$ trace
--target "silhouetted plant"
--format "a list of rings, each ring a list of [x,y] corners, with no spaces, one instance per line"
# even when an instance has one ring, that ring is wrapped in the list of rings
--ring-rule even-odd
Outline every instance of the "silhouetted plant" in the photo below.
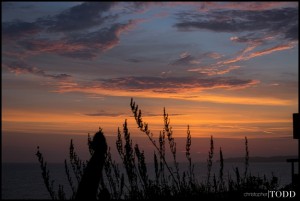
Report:
[[[124,177],[123,173],[121,176],[118,167],[115,161],[113,161],[111,156],[110,149],[109,147],[107,154],[104,169],[105,167],[105,174],[107,179],[109,183],[110,190],[112,198],[116,199],[120,199],[120,197],[122,194],[124,186]]]
[[[141,110],[138,110],[138,104],[137,106],[131,97],[131,99],[130,106],[139,129],[147,135],[150,141],[154,146],[160,155],[160,157],[164,164],[167,168],[172,178],[174,183],[175,183],[177,188],[179,189],[179,185],[178,182],[180,181],[176,180],[176,179],[171,169],[167,163],[163,153],[161,151],[157,145],[150,130],[148,128],[148,124],[142,121],[142,114]],[[170,131],[168,117],[164,110],[164,131]],[[176,145],[174,144],[174,140],[172,140],[172,136],[170,132],[168,138],[170,138],[169,140],[172,153],[175,152],[176,155]]]
[[[213,162],[212,158],[213,160],[214,148],[213,138],[211,135],[210,144],[210,150],[208,154],[207,165],[208,170],[207,177],[207,182],[206,187],[207,185],[207,190],[210,191],[210,185],[211,187],[210,181],[211,171]]]
[[[74,150],[73,140],[71,139],[69,151],[69,157],[71,166],[76,178],[78,183],[79,183],[80,180],[82,176],[84,167],[85,166],[83,162],[80,160],[78,156]]]
[[[130,106],[139,130],[146,135],[155,149],[153,155],[154,175],[153,179],[149,174],[144,151],[140,149],[139,144],[133,144],[127,124],[127,120],[124,121],[122,132],[118,127],[116,138],[116,148],[122,162],[118,164],[112,159],[110,146],[106,152],[102,177],[99,184],[97,198],[104,199],[111,199],[115,200],[124,199],[197,199],[201,197],[204,199],[217,198],[228,198],[233,195],[252,190],[265,190],[278,188],[278,178],[274,176],[269,181],[266,177],[252,176],[249,172],[249,157],[248,140],[245,136],[245,166],[244,175],[241,177],[239,169],[236,167],[234,171],[235,178],[233,179],[228,171],[227,176],[227,183],[224,177],[224,160],[222,150],[220,146],[219,156],[220,168],[217,176],[212,170],[214,151],[214,141],[212,135],[210,139],[210,147],[207,160],[207,176],[205,181],[200,181],[195,177],[191,154],[192,139],[189,124],[187,127],[185,151],[188,167],[187,171],[180,172],[179,165],[177,161],[176,143],[174,138],[169,116],[164,107],[163,114],[163,129],[159,133],[158,144],[151,133],[148,124],[143,121],[142,116],[142,112],[131,98]],[[69,165],[66,159],[64,162],[66,176],[72,192],[69,198],[65,193],[63,185],[59,185],[57,193],[54,189],[54,180],[50,180],[49,171],[43,157],[38,148],[36,153],[42,171],[42,175],[46,188],[50,195],[51,199],[75,199],[78,186],[86,169],[88,162],[80,159],[75,151],[73,141],[71,139],[69,149]],[[173,161],[172,165],[168,164],[166,158],[166,137],[168,142]],[[90,135],[88,134],[88,146],[91,157],[95,153]],[[102,132],[101,127],[98,132]]]
[[[171,153],[172,155],[175,168],[176,171],[175,172],[177,177],[177,181],[180,182],[179,167],[178,163],[176,159],[176,145],[175,140],[173,136],[172,126],[171,128],[170,124],[170,120],[168,114],[166,112],[165,107],[163,111],[164,126],[163,133],[167,133],[167,136]],[[180,185],[179,186],[180,188]]]
[[[191,146],[191,136],[189,126],[188,124],[187,131],[186,148],[186,157],[188,161],[188,170],[189,182],[192,188],[193,186],[194,188],[195,183],[194,170],[194,165],[192,164],[191,153],[190,154]]]
[[[223,174],[224,168],[224,162],[223,155],[221,147],[220,148],[220,164],[219,179],[219,191],[221,191],[221,192],[225,190],[224,183],[223,175],[224,173]]]
[[[72,191],[71,199],[74,199],[76,194],[76,186],[75,188],[74,183],[71,175],[69,169],[67,162],[67,160],[64,161],[65,166],[65,170],[68,181]]]
[[[50,196],[52,199],[56,199],[56,195],[54,189],[54,180],[51,180],[50,182],[50,177],[48,167],[47,169],[47,164],[44,160],[43,156],[40,152],[39,147],[38,145],[36,155],[38,158],[39,164],[40,162],[40,167],[42,171],[42,174],[43,180],[48,192],[49,192]]]
[[[246,136],[245,139],[245,167],[244,178],[246,178],[249,166],[249,153],[248,144],[248,140]]]

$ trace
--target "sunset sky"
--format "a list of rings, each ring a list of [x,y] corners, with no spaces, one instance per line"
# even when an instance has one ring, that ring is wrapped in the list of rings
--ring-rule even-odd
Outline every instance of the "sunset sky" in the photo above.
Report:
[[[268,151],[268,155],[297,154],[297,144],[292,138],[292,113],[298,112],[298,2],[134,2],[101,3],[61,2],[2,2],[2,137],[3,161],[15,161],[22,157],[12,153],[32,149],[33,156],[37,145],[55,147],[56,136],[67,136],[68,139],[93,133],[102,127],[106,135],[115,139],[117,129],[127,119],[133,138],[143,136],[137,129],[129,107],[131,96],[142,110],[143,117],[155,137],[163,127],[162,115],[164,106],[169,114],[175,137],[185,137],[188,124],[193,138],[206,138],[212,135],[216,138],[240,140],[246,136]],[[221,146],[230,146],[229,140]],[[272,149],[281,145],[280,150]],[[195,152],[200,152],[194,144]]]

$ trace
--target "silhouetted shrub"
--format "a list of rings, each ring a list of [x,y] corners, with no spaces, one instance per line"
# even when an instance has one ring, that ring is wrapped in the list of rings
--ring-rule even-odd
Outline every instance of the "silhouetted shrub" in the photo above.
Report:
[[[205,199],[236,198],[243,199],[242,193],[247,192],[259,192],[278,189],[278,179],[273,175],[269,181],[266,176],[260,177],[251,175],[248,170],[249,166],[249,158],[248,141],[245,137],[245,170],[242,177],[237,166],[234,171],[235,179],[228,173],[226,181],[224,175],[224,162],[222,149],[220,147],[219,156],[220,166],[219,175],[212,174],[213,159],[214,153],[214,141],[212,135],[210,139],[210,149],[208,153],[207,164],[207,176],[206,181],[201,181],[195,177],[191,154],[192,137],[191,136],[189,126],[187,128],[186,149],[185,153],[188,164],[188,170],[180,172],[179,164],[176,157],[176,145],[169,117],[164,108],[163,112],[164,126],[163,130],[159,134],[158,143],[154,138],[148,124],[142,120],[142,112],[131,98],[130,106],[137,125],[141,132],[145,134],[154,147],[153,159],[154,177],[149,176],[147,164],[144,151],[140,149],[138,144],[133,145],[126,119],[124,123],[122,131],[118,127],[116,143],[116,148],[123,164],[118,164],[113,160],[109,147],[106,155],[103,172],[104,176],[99,185],[98,198],[105,199],[183,199]],[[64,162],[67,179],[73,193],[68,198],[65,193],[63,185],[59,185],[57,192],[54,189],[54,180],[50,180],[49,171],[38,146],[36,154],[40,163],[43,179],[46,187],[52,199],[74,199],[76,194],[77,189],[88,161],[81,161],[75,151],[73,141],[71,139],[69,150],[69,165],[66,159]],[[173,164],[167,163],[166,156],[166,137],[169,145],[169,150],[173,159]],[[91,156],[95,153],[91,147],[92,139],[88,134],[88,146]]]

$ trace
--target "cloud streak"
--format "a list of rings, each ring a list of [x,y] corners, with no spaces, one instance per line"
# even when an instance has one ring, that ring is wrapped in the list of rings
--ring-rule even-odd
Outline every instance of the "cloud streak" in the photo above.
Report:
[[[193,72],[197,72],[204,75],[212,76],[219,75],[223,75],[231,72],[232,71],[240,68],[240,66],[233,66],[225,67],[221,65],[209,65],[211,66],[197,67],[199,68],[188,69],[188,71]]]
[[[298,43],[298,7],[294,4],[287,3],[279,4],[274,2],[268,3],[244,3],[246,4],[230,3],[209,2],[202,4],[202,8],[198,11],[177,13],[177,18],[179,22],[174,25],[179,31],[186,31],[207,30],[215,32],[221,32],[234,33],[238,35],[229,39],[235,43],[246,44],[246,47],[233,55],[213,59],[207,63],[201,62],[190,55],[176,60],[174,64],[190,66],[189,72],[197,72],[203,75],[213,76],[226,74],[232,71],[240,68],[240,64],[236,65],[235,63],[248,60],[278,52],[294,48]],[[198,62],[198,66],[191,63],[196,60]]]
[[[126,90],[118,88],[113,87],[104,87],[96,83],[78,83],[71,81],[61,81],[55,85],[57,89],[52,92],[59,93],[66,93],[77,92],[89,95],[93,94],[97,94],[103,96],[128,97],[154,98],[165,99],[173,99],[189,101],[202,102],[208,102],[226,104],[249,105],[256,105],[279,106],[286,106],[291,104],[290,100],[266,97],[244,97],[236,96],[216,95],[203,92],[197,94],[193,88],[182,90],[178,93],[171,93],[165,90],[159,92],[152,89],[134,90]],[[175,91],[173,88],[171,92]],[[176,90],[179,92],[178,87]]]
[[[251,11],[266,10],[279,8],[290,7],[294,7],[299,5],[295,2],[242,2],[244,3],[236,2],[201,2],[201,4],[199,8],[199,11],[206,11],[220,9],[236,10]]]
[[[128,114],[124,113],[113,113],[107,112],[103,110],[100,111],[96,113],[89,113],[84,115],[91,116],[99,116],[116,117],[121,117],[128,116]],[[155,117],[159,116],[161,117],[164,115],[162,114],[153,113],[147,112],[143,112],[143,116],[146,117]],[[171,116],[180,116],[184,114],[182,114],[172,113],[174,114],[168,114]]]
[[[171,62],[172,65],[181,66],[185,66],[189,65],[198,64],[200,63],[200,60],[198,60],[187,52],[184,52],[180,54],[180,58],[175,60],[176,61]]]
[[[115,24],[108,28],[104,28],[93,32],[82,34],[77,34],[67,37],[62,38],[57,40],[45,39],[39,39],[31,40],[33,39],[21,40],[17,44],[27,51],[31,52],[31,54],[50,53],[54,53],[62,56],[80,59],[91,59],[96,57],[100,54],[112,48],[117,45],[120,41],[119,37],[123,32],[128,31],[136,25],[138,21],[129,21],[128,23],[122,24]]]
[[[2,31],[4,42],[16,43],[16,48],[22,49],[26,55],[49,53],[56,54],[62,56],[80,59],[91,59],[97,57],[102,53],[114,47],[120,43],[120,36],[121,34],[134,28],[142,20],[136,19],[125,22],[115,22],[118,18],[118,14],[111,14],[110,9],[117,3],[103,2],[88,2],[75,6],[74,6],[54,16],[49,16],[40,18],[33,22],[15,21],[2,23]]]
[[[217,88],[232,89],[238,89],[245,88],[258,83],[254,80],[246,80],[234,78],[226,77],[228,78],[222,77],[201,78],[197,77],[164,77],[166,78],[158,77],[119,77],[121,78],[106,79],[102,79],[98,81],[100,86],[104,88],[111,89],[118,89],[130,91],[144,91],[146,90],[158,93],[162,92],[165,93],[173,93],[184,92],[187,90],[198,91],[213,89]]]
[[[114,117],[119,117],[126,116],[126,114],[124,113],[113,113],[107,112],[103,110],[100,111],[96,113],[88,113],[83,115],[90,116],[99,116]]]
[[[234,70],[240,69],[240,65],[233,65],[236,63],[243,61],[245,61],[277,52],[292,49],[299,43],[296,41],[291,41],[284,43],[276,44],[271,47],[263,47],[266,46],[270,46],[269,42],[276,39],[272,36],[258,37],[253,34],[249,34],[244,36],[238,37],[237,36],[229,38],[232,42],[237,43],[246,44],[245,48],[239,51],[232,56],[228,58],[224,57],[218,60],[213,60],[211,64],[207,65],[200,66],[188,69],[189,72],[198,72],[198,73],[210,76],[217,75],[221,75],[229,73]],[[255,50],[259,48],[262,50]]]
[[[14,40],[30,36],[34,35],[40,32],[42,28],[35,23],[25,22],[19,21],[16,21],[12,22],[3,22],[2,25],[2,39],[5,40],[3,41]]]
[[[281,35],[283,38],[291,40],[298,40],[298,8],[280,8],[282,9],[260,10],[250,10],[246,11],[240,10],[214,10],[210,12],[200,13],[190,13],[182,12],[177,15],[179,22],[174,25],[179,31],[190,31],[194,29],[204,29],[216,32],[227,32],[231,33],[251,31],[263,31],[271,33],[274,35]]]
[[[251,45],[247,47],[236,56],[230,59],[218,62],[218,64],[230,64],[235,63],[241,61],[245,61],[253,58],[262,56],[270,54],[274,52],[286,50],[291,49],[295,47],[297,43],[295,42],[290,42],[286,44],[281,44],[273,46],[274,47],[264,49],[259,51],[251,52],[257,46],[251,46]]]
[[[109,20],[112,16],[111,15],[105,16],[105,12],[109,11],[115,3],[113,2],[86,2],[68,9],[57,15],[49,19],[45,18],[46,19],[40,19],[39,22],[45,24],[49,26],[48,30],[54,32],[67,32],[81,30],[89,28],[100,25]]]
[[[29,66],[29,65],[23,62],[12,62],[6,66],[10,72],[17,74],[31,74],[43,77],[56,79],[61,80],[69,78],[73,77],[72,76],[68,74],[49,74],[42,70],[36,67]]]
[[[130,2],[129,6],[126,8],[132,12],[145,12],[151,8],[152,7],[162,7],[162,6],[166,7],[189,6],[190,6],[194,9],[199,12],[207,12],[213,10],[230,10],[253,11],[258,11],[274,9],[282,8],[297,7],[299,3],[295,2],[242,2],[244,3],[236,2]]]
[[[164,87],[158,87],[163,83],[156,83],[163,78],[152,77],[146,78],[124,77],[122,78],[108,79],[99,81],[89,82],[77,82],[70,80],[62,80],[52,84],[56,89],[51,92],[58,93],[68,93],[77,92],[89,95],[113,96],[116,97],[135,97],[148,98],[171,99],[183,100],[187,101],[206,102],[219,103],[224,104],[257,105],[280,106],[286,106],[291,104],[291,100],[267,97],[235,96],[219,95],[211,94],[208,90],[216,88],[223,89],[234,90],[258,85],[258,81],[254,80],[242,80],[234,79],[225,81],[226,79],[222,78],[217,83],[212,84],[213,81],[209,81],[201,86],[193,84],[197,78],[167,78],[163,86],[167,86],[170,88]],[[136,83],[140,86],[139,88],[131,85]],[[185,83],[181,83],[183,79],[187,81]],[[216,81],[216,78],[212,79]],[[172,80],[178,80],[176,81],[170,81]],[[164,85],[168,82],[168,85]]]

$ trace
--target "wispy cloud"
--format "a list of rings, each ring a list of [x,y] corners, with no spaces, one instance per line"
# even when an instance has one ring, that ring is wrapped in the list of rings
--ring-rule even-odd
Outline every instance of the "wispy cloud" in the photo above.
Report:
[[[245,56],[245,60],[246,60],[256,57],[265,55],[270,54],[274,52],[279,51],[286,50],[294,48],[296,43],[292,42],[291,43],[285,44],[276,45],[276,46],[266,49],[259,51],[254,52],[249,55],[246,58]]]
[[[245,61],[253,58],[262,56],[270,54],[274,52],[286,50],[294,48],[296,46],[297,42],[288,42],[290,43],[276,45],[270,48],[268,48],[258,51],[253,52],[252,50],[253,50],[257,47],[255,46],[251,46],[251,45],[247,47],[243,50],[238,53],[235,57],[222,61],[218,62],[218,64],[230,64],[235,63],[241,61]]]
[[[25,37],[31,36],[36,34],[42,30],[42,27],[41,27],[35,23],[18,21],[13,21],[15,22],[2,22],[2,38],[4,41],[8,40],[12,40],[19,39]]]
[[[16,21],[8,22],[2,22],[2,31],[3,37],[9,39],[14,39],[19,38],[26,36],[33,36],[38,33],[44,31],[44,33],[54,33],[63,32],[80,31],[87,30],[93,27],[100,26],[106,22],[112,23],[115,18],[112,15],[106,14],[115,3],[111,2],[86,2],[70,8],[54,16],[47,16],[39,18],[33,22]]]
[[[206,12],[212,10],[216,10],[220,9],[225,10],[231,10],[254,11],[265,10],[281,8],[293,7],[297,7],[299,3],[295,2],[242,2],[244,3],[238,2],[192,2],[186,1],[188,2],[130,2],[130,3],[127,9],[131,11],[132,12],[144,12],[154,6],[160,7],[163,6],[167,7],[186,6],[190,6],[194,8],[196,10],[202,12]]]
[[[177,59],[170,64],[174,65],[185,66],[195,64],[199,64],[200,62],[200,60],[198,60],[187,52],[184,52],[180,54],[180,57],[181,58]]]
[[[248,87],[258,82],[252,80],[248,80],[240,79],[229,77],[213,77],[209,78],[205,77],[202,78],[198,77],[164,77],[166,78],[158,77],[119,77],[121,78],[105,79],[98,80],[99,86],[110,89],[119,89],[131,91],[140,91],[149,90],[155,92],[174,93],[183,92],[187,90],[198,91],[213,89],[217,88],[238,89]]]
[[[180,54],[180,58],[175,60],[171,62],[171,65],[173,65],[185,67],[192,67],[187,70],[187,71],[192,72],[197,72],[205,76],[210,76],[221,75],[229,73],[232,71],[240,68],[241,67],[236,65],[232,65],[230,66],[224,65],[224,59],[222,60],[220,59],[224,56],[216,52],[208,52],[202,53],[196,57],[191,55],[187,52],[184,52]],[[211,63],[209,64],[206,63]]]
[[[74,46],[79,46],[82,47],[78,50],[66,52],[61,52],[61,56],[62,55],[75,58],[85,58],[89,59],[95,57],[101,53],[110,49],[116,46],[120,41],[120,35],[124,32],[128,31],[134,27],[138,22],[138,20],[134,20],[136,21],[129,21],[128,23],[124,24],[115,24],[109,29],[104,28],[99,30],[95,32],[89,33],[85,35],[79,35],[69,38],[66,44],[67,48],[69,46],[73,47]]]
[[[187,12],[178,13],[178,18],[179,22],[174,25],[178,30],[185,31],[189,31],[195,29],[204,29],[217,32],[227,32],[231,33],[253,31],[262,31],[271,33],[274,35],[280,35],[285,38],[291,40],[298,40],[298,8],[287,8],[264,10],[213,10],[209,12],[201,13],[185,13]]]
[[[221,75],[226,74],[232,71],[240,68],[240,66],[231,66],[225,67],[222,65],[212,65],[208,66],[205,66],[196,68],[188,69],[188,71],[193,72],[197,72],[204,75],[212,76],[217,75]]]
[[[112,7],[116,3],[112,2],[86,2],[79,5],[73,7],[64,11],[53,17],[49,18],[45,18],[39,19],[39,23],[42,23],[48,26],[49,31],[60,32],[58,31],[67,32],[81,30],[101,25],[110,19],[113,15],[105,15]]]
[[[142,60],[134,58],[128,58],[130,59],[126,59],[125,61],[133,63],[138,63],[142,62]]]
[[[265,10],[280,8],[289,7],[294,7],[298,6],[298,3],[296,2],[242,2],[244,3],[238,2],[201,2],[200,4],[199,11],[206,11],[219,9],[234,10],[252,11]]]
[[[201,63],[213,60],[214,61],[223,57],[224,56],[216,52],[205,52],[200,54],[196,56],[194,56],[187,52],[182,52],[179,57],[179,58],[171,62],[171,65],[184,66],[193,66],[201,64]]]
[[[116,117],[120,117],[128,115],[124,113],[115,113],[109,112],[102,110],[101,111],[94,113],[88,113],[84,115],[91,116],[101,116]]]
[[[77,92],[85,94],[89,96],[92,95],[111,96],[120,97],[132,97],[172,99],[201,102],[209,102],[227,104],[256,105],[268,105],[285,106],[291,104],[291,100],[278,98],[249,96],[238,96],[216,95],[208,91],[211,89],[218,88],[232,90],[242,89],[247,87],[256,86],[259,82],[255,80],[244,80],[225,78],[214,78],[210,81],[205,80],[201,82],[196,78],[169,78],[162,82],[163,78],[151,77],[146,78],[124,77],[122,78],[109,79],[90,82],[78,82],[70,80],[62,80],[52,84],[56,89],[51,92],[62,93]]]
[[[112,25],[109,29],[105,28],[100,29],[96,31],[82,34],[75,34],[71,36],[58,39],[59,40],[43,39],[34,39],[36,40],[28,39],[19,41],[18,44],[20,46],[33,54],[46,53],[54,53],[63,56],[75,58],[80,59],[89,59],[93,58],[97,56],[101,53],[110,49],[117,45],[120,41],[120,34],[124,32],[129,30],[136,25],[137,21],[130,21],[125,24],[116,24]]]
[[[89,113],[84,115],[91,116],[102,116],[115,117],[119,117],[128,116],[128,113],[113,112],[109,112],[102,110],[101,111],[94,113]],[[154,117],[158,116],[162,117],[164,115],[161,113],[152,113],[145,111],[143,113],[144,118],[145,117]],[[180,116],[184,114],[173,113],[168,114],[171,116]]]
[[[230,90],[246,88],[257,84],[259,82],[256,80],[247,80],[230,77],[206,77],[202,78],[198,77],[135,77],[123,77],[108,79],[101,79],[93,81],[87,82],[64,81],[57,84],[56,85],[58,88],[57,92],[67,92],[79,90],[79,91],[84,90],[90,91],[97,90],[105,92],[114,91],[121,91],[130,93],[135,92],[139,93],[148,92],[160,94],[160,93],[173,94],[191,92],[199,92],[212,89],[221,88]]]
[[[121,88],[111,87],[104,87],[98,84],[94,83],[78,83],[70,81],[61,81],[56,84],[57,89],[52,92],[61,93],[78,92],[83,93],[89,95],[93,95],[97,94],[103,96],[129,97],[155,98],[164,99],[174,99],[190,101],[203,102],[207,102],[227,104],[255,105],[283,106],[290,105],[292,100],[267,97],[250,97],[252,96],[247,97],[219,95],[216,95],[204,92],[198,93],[195,92],[195,88],[190,88],[185,90],[181,90],[180,93],[171,93],[177,90],[173,88],[169,92],[165,89],[162,91],[156,91],[152,89],[130,90],[125,90]],[[252,83],[249,83],[248,86],[255,85],[258,83],[252,80]],[[178,92],[181,89],[177,88]]]
[[[66,79],[72,77],[71,75],[67,74],[49,74],[42,70],[36,67],[30,66],[27,64],[23,62],[13,62],[5,66],[8,68],[9,71],[14,73],[18,75],[19,74],[31,74],[43,77],[51,78],[56,79],[62,80],[60,79]]]
[[[198,11],[177,13],[177,18],[179,22],[174,25],[179,31],[185,31],[208,30],[216,32],[226,32],[238,35],[230,38],[233,43],[247,44],[245,48],[231,55],[227,55],[205,62],[198,62],[198,65],[191,65],[191,61],[197,60],[190,55],[176,60],[176,64],[185,64],[190,66],[188,72],[197,72],[204,75],[212,76],[226,74],[231,72],[240,68],[241,64],[236,63],[252,59],[277,52],[294,48],[298,43],[298,8],[296,4],[290,3],[277,4],[276,2],[266,3],[267,4],[250,2],[244,4],[236,3],[207,2],[202,4],[202,8]]]
[[[86,2],[70,8],[54,16],[49,16],[40,18],[33,22],[14,21],[2,23],[2,30],[4,42],[16,43],[16,48],[24,50],[24,54],[33,55],[31,54],[51,53],[63,56],[80,59],[91,59],[112,48],[119,44],[121,34],[134,28],[142,20],[136,19],[125,22],[115,22],[119,15],[108,12],[115,4],[110,2]]]
[[[217,60],[216,59],[212,60],[210,64],[206,65],[202,65],[192,68],[188,69],[188,71],[193,72],[197,72],[201,74],[209,75],[209,76],[226,74],[231,72],[231,71],[239,69],[241,67],[240,64],[236,65],[234,64],[243,61],[245,61],[277,52],[291,49],[295,47],[298,43],[297,41],[293,41],[278,43],[270,47],[270,42],[271,44],[275,43],[275,37],[266,35],[267,36],[259,37],[255,34],[248,34],[241,37],[235,36],[230,38],[231,42],[237,43],[246,44],[246,47],[231,56],[223,57]]]

